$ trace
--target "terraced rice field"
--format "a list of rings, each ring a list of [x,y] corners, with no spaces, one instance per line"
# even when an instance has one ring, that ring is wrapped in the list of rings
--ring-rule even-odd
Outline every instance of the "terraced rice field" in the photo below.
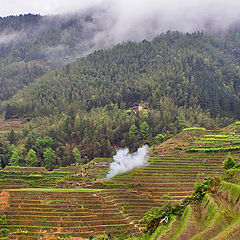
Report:
[[[240,239],[240,233],[239,229],[240,225],[239,210],[240,185],[231,182],[221,181],[219,186],[214,187],[206,194],[201,202],[193,205],[188,205],[181,219],[172,221],[168,230],[163,235],[161,230],[162,226],[159,227],[158,232],[161,233],[150,240],[158,239],[169,240],[185,240],[189,239],[194,240],[209,240],[207,239],[216,240],[225,240],[227,239],[236,240]],[[240,174],[240,169],[234,169],[230,174],[238,177]]]
[[[147,166],[134,170],[130,172],[118,175],[109,180],[103,180],[99,182],[91,184],[85,183],[82,188],[74,189],[59,189],[53,188],[59,180],[67,182],[64,186],[68,186],[68,182],[77,181],[88,181],[74,174],[80,170],[76,167],[69,167],[49,172],[41,171],[42,178],[32,179],[27,170],[25,171],[16,172],[9,170],[0,172],[0,187],[2,191],[0,200],[2,204],[1,214],[5,213],[7,215],[8,227],[10,231],[8,235],[8,239],[36,239],[42,236],[48,239],[56,239],[63,236],[89,237],[101,233],[105,233],[113,235],[135,234],[140,232],[138,222],[145,212],[156,206],[160,206],[167,201],[179,201],[193,192],[196,181],[200,180],[208,176],[219,175],[222,173],[222,163],[227,154],[221,153],[210,154],[202,153],[182,153],[177,152],[169,154],[155,156],[150,158]],[[104,166],[100,169],[99,165],[96,169],[96,176],[105,176],[108,171],[108,167]],[[29,187],[37,187],[37,189],[29,189]]]
[[[115,177],[104,184],[104,189],[108,189],[108,193],[114,201],[121,206],[125,214],[127,214],[133,222],[137,223],[146,211],[150,210],[151,207],[160,206],[167,201],[178,201],[193,193],[195,182],[209,176],[220,175],[222,172],[222,163],[226,156],[225,154],[185,154],[165,155],[150,158],[149,165],[143,168],[133,170],[129,173],[122,174]]]
[[[221,132],[217,134],[208,134],[204,135],[197,140],[190,146],[189,146],[185,149],[190,152],[204,152],[223,151],[233,151],[240,150],[240,135],[239,133],[229,132]]]
[[[5,119],[0,117],[0,136],[11,131],[12,130],[16,131],[15,132],[20,130],[23,126],[23,125],[27,123],[27,119],[23,118],[18,118],[6,120],[3,120]]]
[[[47,236],[47,239],[57,239],[57,237],[68,236],[76,236],[87,237],[95,235],[95,233],[111,233],[112,235],[122,233],[126,234],[130,232],[136,233],[137,229],[131,224],[126,216],[103,192],[96,190],[64,190],[55,191],[49,190],[41,191],[34,189],[30,189],[26,190],[9,190],[6,195],[3,191],[2,198],[2,203],[5,196],[5,211],[4,211],[8,218],[8,228],[10,232],[7,239],[36,239],[36,237]]]

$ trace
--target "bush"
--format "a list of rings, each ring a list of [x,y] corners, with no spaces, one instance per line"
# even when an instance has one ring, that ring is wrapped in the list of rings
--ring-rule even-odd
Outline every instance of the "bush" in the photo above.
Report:
[[[160,134],[158,134],[155,138],[155,143],[157,144],[162,143],[164,139],[164,135]]]
[[[2,232],[3,236],[6,236],[9,230],[8,231],[7,224],[6,216],[4,213],[0,218],[0,232]]]
[[[209,178],[205,180],[201,183],[197,183],[196,182],[195,191],[192,197],[192,202],[195,202],[203,199],[209,187],[213,184],[214,180],[213,178]]]
[[[223,168],[227,170],[235,167],[236,163],[235,159],[233,159],[230,153],[227,155],[227,157],[223,163]]]
[[[171,220],[173,214],[174,215],[180,217],[181,217],[184,211],[185,207],[184,205],[178,204],[168,203],[160,207],[155,207],[153,208],[145,214],[143,218],[138,222],[141,224],[145,224],[145,229],[144,231],[149,234],[152,234],[157,228],[160,223],[161,220],[167,217],[168,221],[168,222],[164,221],[163,220],[163,224],[166,224]]]
[[[93,240],[111,240],[112,239],[109,233],[108,235],[105,234],[99,234],[101,235],[97,235],[94,239],[93,237]]]
[[[37,179],[42,178],[42,175],[40,174],[30,174],[28,177],[28,179]]]

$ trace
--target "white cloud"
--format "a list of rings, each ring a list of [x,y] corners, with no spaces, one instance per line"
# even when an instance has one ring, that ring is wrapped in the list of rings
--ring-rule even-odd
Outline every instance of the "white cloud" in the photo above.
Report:
[[[16,15],[23,14],[31,13],[38,14],[47,15],[63,13],[79,10],[88,7],[92,5],[98,4],[104,1],[105,0],[0,0],[0,16]]]
[[[92,40],[96,48],[108,47],[115,43],[129,40],[138,41],[145,39],[150,39],[154,37],[158,34],[170,30],[176,30],[184,32],[192,32],[200,30],[207,31],[209,30],[214,31],[226,30],[229,26],[237,21],[240,22],[240,0],[39,0],[0,0],[0,15],[4,16],[30,13],[50,14],[56,14],[74,12],[87,9],[89,7],[96,5],[106,11],[99,11],[93,12],[94,23],[93,28],[101,29],[93,36]]]

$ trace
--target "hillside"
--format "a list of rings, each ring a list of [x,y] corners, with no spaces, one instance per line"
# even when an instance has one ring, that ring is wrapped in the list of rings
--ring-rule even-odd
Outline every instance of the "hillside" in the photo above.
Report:
[[[134,104],[143,101],[148,103],[149,107],[157,109],[162,98],[169,97],[177,107],[183,106],[187,108],[199,106],[215,117],[219,114],[227,116],[239,116],[239,72],[238,65],[239,61],[238,50],[239,34],[233,34],[222,37],[218,36],[204,35],[202,33],[184,34],[177,32],[167,32],[166,34],[162,34],[151,41],[144,41],[140,43],[130,43],[120,44],[111,49],[103,51],[98,51],[82,59],[67,65],[54,72],[50,73],[39,79],[19,93],[3,106],[7,117],[27,115],[35,116],[50,115],[53,111],[54,107],[58,107],[60,111],[67,112],[71,106],[78,110],[90,110],[97,107],[102,107],[112,104],[129,107]]]
[[[137,43],[129,42],[117,45],[111,49],[98,51],[74,62],[68,64],[39,78],[10,99],[2,104],[5,119],[25,117],[33,120],[23,128],[23,134],[19,134],[15,144],[28,144],[27,151],[34,147],[38,137],[51,137],[54,142],[53,147],[58,159],[55,165],[62,166],[68,165],[74,161],[71,153],[74,148],[78,148],[82,156],[91,159],[95,157],[111,157],[117,149],[127,147],[133,152],[141,145],[146,144],[152,145],[157,143],[156,137],[160,134],[167,138],[187,127],[198,126],[208,129],[218,129],[234,121],[239,115],[239,62],[238,49],[239,35],[235,33],[221,36],[207,35],[200,33],[186,34],[170,31],[149,41],[144,41]],[[130,109],[135,104],[140,104],[144,110],[136,113]],[[39,166],[44,166],[43,155],[38,153],[39,161]],[[23,152],[23,159],[28,152]]]
[[[43,16],[39,15],[27,14],[16,16],[0,17],[0,64],[1,68],[0,75],[0,103],[16,94],[18,90],[29,84],[46,73],[89,53],[96,49],[105,47],[107,44],[96,40],[97,35],[103,30],[99,21],[101,21],[100,16],[105,14],[101,8],[94,9],[90,9],[74,14]]]
[[[168,224],[168,226],[161,224],[153,235],[149,239],[153,240],[156,239],[164,239],[168,240],[173,239],[184,240],[188,239],[195,240],[207,239],[218,240],[224,240],[228,239],[235,240],[239,239],[240,234],[239,231],[239,169],[229,169],[220,178],[215,180],[208,188],[201,200],[193,204],[187,205],[183,214],[182,217],[172,218]]]
[[[72,0],[45,0],[39,1],[1,0],[6,2],[0,9],[0,240],[199,240],[240,240],[240,120],[240,18],[239,13],[240,1],[213,1],[99,0],[80,1]]]
[[[93,237],[101,233],[109,234],[112,236],[128,238],[127,236],[134,235],[139,239],[144,238],[138,227],[143,231],[145,224],[137,222],[143,217],[145,213],[153,207],[161,207],[167,204],[180,204],[185,197],[185,212],[181,217],[169,216],[169,225],[160,225],[156,232],[151,236],[145,236],[145,239],[159,239],[160,234],[165,239],[189,239],[196,235],[194,239],[210,239],[216,236],[233,236],[237,239],[238,214],[234,210],[231,202],[238,204],[238,193],[239,169],[229,170],[221,177],[224,172],[222,166],[226,156],[224,146],[225,142],[221,142],[222,149],[203,152],[203,151],[188,152],[189,146],[192,146],[208,136],[214,136],[217,142],[220,135],[239,138],[238,122],[226,128],[218,131],[212,131],[199,128],[187,129],[161,145],[157,145],[150,153],[150,158],[147,166],[116,176],[110,180],[102,179],[107,173],[111,159],[96,159],[87,165],[62,168],[49,172],[45,168],[15,167],[7,167],[0,172],[1,204],[1,214],[7,214],[7,223],[3,226],[9,230],[8,239],[34,239],[41,236],[47,239],[55,239],[69,236],[78,237]],[[196,183],[201,186],[200,182],[207,177],[214,177],[214,183],[202,200],[201,195],[193,195],[194,201],[187,197],[195,192]],[[237,159],[237,165],[239,162],[239,152],[230,148],[240,144],[235,140],[227,144],[233,157]],[[93,172],[91,177],[82,177],[78,174],[83,168]],[[222,180],[221,185],[218,180],[220,176]],[[196,203],[192,205],[186,205],[191,202]],[[234,182],[230,185],[226,182]]]

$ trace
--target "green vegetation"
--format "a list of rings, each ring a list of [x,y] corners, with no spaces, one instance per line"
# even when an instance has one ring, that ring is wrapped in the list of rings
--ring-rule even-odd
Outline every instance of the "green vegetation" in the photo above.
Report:
[[[172,240],[174,240],[178,239],[178,238],[183,231],[184,228],[186,227],[188,219],[192,211],[191,207],[190,205],[186,205],[188,206],[186,207],[181,219],[181,223],[180,227],[177,232],[176,232],[172,238]]]
[[[221,152],[238,151],[240,148],[240,139],[239,130],[236,130],[236,123],[234,123],[228,128],[223,131],[217,131],[216,133],[212,134],[207,134],[203,135],[199,138],[192,144],[186,148],[186,151],[191,152]]]
[[[5,237],[6,237],[9,230],[8,231],[7,225],[7,221],[6,216],[4,213],[0,218],[0,233]]]
[[[168,224],[172,219],[173,216],[181,217],[184,211],[184,206],[182,206],[178,204],[173,204],[169,203],[159,208],[153,208],[148,212],[144,215],[144,217],[140,220],[140,224],[145,224],[145,228],[144,232],[151,234],[156,230],[160,223],[164,224]]]
[[[230,154],[230,152],[227,156],[226,160],[223,162],[223,168],[227,170],[235,167],[236,165],[236,160],[234,160]]]
[[[145,224],[145,229],[144,231],[149,234],[152,234],[157,228],[160,224],[169,224],[169,222],[171,222],[172,217],[182,218],[182,222],[181,227],[172,239],[177,239],[178,235],[180,235],[182,231],[186,224],[186,222],[191,211],[190,205],[188,204],[196,203],[203,200],[205,197],[207,191],[213,183],[213,179],[212,178],[204,180],[200,185],[200,183],[195,186],[195,190],[193,194],[190,196],[186,198],[180,203],[168,203],[160,208],[153,208],[148,212],[144,215],[144,216],[140,221],[141,224]]]
[[[220,232],[210,231],[211,228],[218,229],[225,231],[221,222],[226,225],[235,219],[235,215],[227,211],[221,214],[218,210],[222,208],[212,194],[216,191],[230,201],[237,204],[239,193],[237,184],[227,182],[234,178],[237,182],[239,169],[233,168],[227,169],[223,182],[218,176],[223,170],[224,161],[230,156],[220,153],[209,154],[205,153],[188,153],[174,148],[166,154],[161,154],[161,148],[169,151],[169,146],[173,142],[187,146],[189,142],[199,141],[206,132],[194,134],[194,131],[185,131],[166,141],[161,145],[155,145],[150,152],[151,156],[148,165],[139,169],[135,169],[130,172],[118,175],[109,180],[95,180],[106,176],[112,159],[98,158],[83,165],[77,164],[76,159],[80,157],[80,151],[75,150],[70,152],[73,158],[74,165],[59,168],[49,172],[44,167],[23,167],[7,166],[0,174],[0,184],[6,193],[6,198],[11,200],[11,209],[5,213],[9,216],[8,227],[12,235],[26,236],[37,231],[36,226],[40,226],[49,233],[56,227],[60,226],[64,229],[68,229],[68,233],[58,235],[63,239],[72,236],[72,238],[82,236],[92,237],[96,236],[89,230],[99,233],[105,232],[111,234],[112,239],[129,239],[158,239],[160,235],[168,239],[188,239],[190,229],[194,229],[191,234],[195,234],[198,240],[202,237],[207,239],[210,235],[214,236]],[[52,138],[40,138],[36,137],[34,145],[29,149],[36,149],[36,156],[44,162],[44,154],[50,147],[55,148],[55,143]],[[135,226],[145,229],[146,235],[140,234]],[[90,176],[82,177],[81,170],[91,172]],[[131,127],[131,135],[138,134],[135,127]],[[232,152],[231,157],[237,159],[238,155]],[[201,219],[198,219],[198,211],[202,211]],[[139,140],[143,136],[139,130]],[[202,180],[211,175],[217,177],[206,178],[203,182]],[[76,217],[81,217],[81,221],[76,221]],[[16,230],[17,226],[21,227],[21,231]],[[60,215],[63,220],[64,227],[60,220]],[[196,224],[197,227],[191,228],[192,224]],[[41,233],[35,233],[37,237]],[[41,216],[36,219],[35,215]],[[20,155],[22,148],[18,151]]]
[[[34,150],[30,149],[26,157],[26,159],[27,165],[31,166],[35,167],[33,166],[38,166],[39,162],[38,157],[37,159],[36,152]]]
[[[0,230],[4,235],[9,234],[20,239],[46,237],[64,239],[78,237],[94,237],[99,233],[96,239],[128,239],[152,239],[211,239],[219,236],[235,236],[227,226],[233,226],[234,232],[239,226],[239,214],[240,179],[239,166],[240,134],[240,122],[235,120],[240,116],[240,102],[239,91],[240,75],[239,34],[235,32],[219,35],[204,34],[200,32],[190,34],[170,31],[161,34],[151,41],[131,42],[116,45],[112,49],[100,50],[71,62],[90,49],[83,48],[85,42],[92,49],[96,48],[89,41],[89,35],[94,36],[96,30],[89,31],[89,22],[93,23],[90,17],[68,16],[55,22],[55,18],[29,14],[17,17],[0,18],[0,33],[26,31],[27,36],[0,46],[0,112],[2,117],[0,121],[0,177],[0,203],[2,216]],[[151,147],[148,165],[117,176],[109,180],[103,179],[106,175],[116,149],[128,147],[132,153],[145,143]],[[142,109],[138,111],[132,111],[134,104],[139,104]],[[41,20],[47,23],[37,32],[33,31],[41,25]],[[144,235],[139,231],[144,228],[145,232],[153,236]],[[57,46],[63,46],[63,50],[57,50]],[[219,177],[224,170],[224,176]]]
[[[191,127],[189,128],[184,128],[183,131],[192,131],[197,130],[202,131],[206,131],[206,129],[201,127]]]
[[[49,72],[12,97],[5,97],[1,107],[6,119],[23,116],[28,120],[24,128],[17,133],[13,131],[3,136],[4,158],[1,162],[3,168],[8,165],[13,152],[10,147],[13,143],[16,147],[22,145],[26,150],[19,153],[19,163],[12,162],[21,166],[27,165],[29,160],[26,156],[30,149],[36,152],[37,158],[31,166],[47,166],[43,155],[47,148],[51,148],[56,156],[56,161],[51,168],[71,165],[75,160],[73,149],[78,149],[82,162],[87,162],[95,157],[111,157],[117,149],[128,147],[132,153],[140,146],[146,143],[151,146],[165,140],[184,129],[186,133],[196,130],[200,132],[225,126],[239,116],[238,75],[238,69],[235,62],[240,62],[239,57],[230,49],[237,48],[239,39],[233,33],[219,37],[217,41],[214,36],[199,33],[187,34],[176,32],[168,32],[148,41],[119,44],[111,49],[98,51],[88,56],[66,65],[54,71]],[[190,146],[186,151],[193,152],[204,152],[240,150],[240,142],[236,131],[236,135],[223,139],[217,137],[200,139],[196,145]],[[43,33],[42,37],[36,36],[37,42],[33,41],[31,47],[27,44],[23,47],[31,62],[32,49],[41,49],[48,45],[54,46],[67,28],[63,23],[65,27],[58,31]],[[20,19],[28,19],[29,27],[34,21],[34,26],[44,17],[31,15],[4,19],[6,25],[12,26],[11,22],[16,21],[17,26],[22,24]],[[135,112],[130,109],[135,103],[142,106],[143,110]],[[74,21],[66,25],[74,30],[79,24]],[[227,51],[221,47],[226,43],[231,43]],[[53,140],[47,147],[44,142],[48,138]],[[229,141],[232,145],[223,144],[219,141]],[[202,147],[202,141],[210,143]],[[6,58],[10,57],[6,52]]]
[[[213,201],[209,195],[210,194],[205,194],[204,198],[202,200],[201,205],[202,209],[206,208],[204,215],[204,223],[203,230],[207,229],[213,222],[216,218],[218,215],[217,207],[215,202]]]
[[[43,155],[45,162],[45,164],[46,168],[52,170],[56,164],[56,158],[57,158],[53,149],[49,148],[47,148]]]

